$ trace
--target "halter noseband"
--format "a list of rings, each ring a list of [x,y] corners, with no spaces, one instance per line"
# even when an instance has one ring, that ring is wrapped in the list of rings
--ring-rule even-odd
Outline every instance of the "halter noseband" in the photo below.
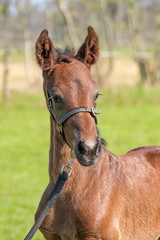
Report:
[[[68,146],[68,143],[67,143],[63,129],[63,125],[66,120],[67,120],[72,116],[78,113],[83,112],[87,112],[91,114],[91,115],[94,119],[96,124],[97,124],[97,119],[96,114],[100,114],[101,112],[99,110],[95,109],[92,107],[93,108],[88,108],[82,107],[76,108],[70,111],[63,116],[58,120],[56,118],[54,113],[53,104],[53,98],[46,89],[46,94],[48,105],[48,109],[53,119],[58,126],[59,132],[63,138],[64,140],[67,144]]]

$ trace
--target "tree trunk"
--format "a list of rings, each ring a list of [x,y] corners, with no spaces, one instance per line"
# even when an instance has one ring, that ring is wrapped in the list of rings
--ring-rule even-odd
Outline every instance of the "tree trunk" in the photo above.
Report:
[[[100,11],[101,15],[99,16],[101,16],[101,20],[103,27],[106,41],[108,50],[110,52],[112,52],[114,48],[113,46],[112,35],[111,37],[112,31],[112,26],[113,28],[111,21],[109,17],[106,13],[105,8],[105,4],[108,3],[103,1],[103,0],[98,1],[99,3]],[[106,74],[108,79],[109,75],[110,76],[113,70],[114,65],[114,61],[112,57],[109,57],[108,60],[108,65],[107,74]]]
[[[24,46],[25,62],[25,67],[26,75],[26,79],[30,86],[32,86],[34,82],[34,79],[32,69],[32,53],[31,48],[32,48],[30,36],[29,30],[27,29],[23,26],[23,30],[24,42]]]
[[[2,100],[3,102],[7,100],[8,96],[8,82],[9,66],[9,61],[8,63],[9,57],[9,49],[6,47],[4,47],[3,55],[2,60],[3,69],[2,82]]]
[[[77,37],[74,25],[74,22],[71,14],[66,2],[66,0],[57,0],[57,4],[62,15],[64,19],[66,26],[68,35],[72,45],[73,45],[76,50],[77,50],[80,45],[80,43],[78,37]]]
[[[29,86],[32,86],[34,83],[34,78],[32,70],[32,51],[31,36],[30,31],[29,20],[31,8],[31,2],[30,0],[20,1],[22,0],[17,0],[16,3],[17,9],[19,14],[19,18],[21,26],[21,30],[23,35],[24,53],[24,58],[26,77],[26,81],[28,82]]]
[[[5,27],[4,38],[3,49],[2,64],[3,68],[2,83],[2,100],[3,102],[7,100],[8,96],[8,81],[9,65],[9,61],[8,63],[9,57],[8,34],[8,25],[9,9],[9,5],[10,1],[8,0],[7,2],[7,0],[3,3],[2,4],[3,11],[2,13],[5,21],[4,22],[6,23]]]
[[[128,21],[128,29],[132,45],[136,53],[137,52],[143,52],[145,51],[144,44],[142,37],[140,33],[139,26],[140,24],[138,20],[139,15],[138,10],[139,9],[136,9],[135,3],[133,0],[129,0],[128,3],[127,15]],[[135,59],[135,60],[138,65],[139,70],[140,74],[141,83],[144,84],[150,84],[151,82],[151,80],[149,74],[148,63],[148,59],[143,56],[137,56]]]
[[[156,30],[157,30],[156,34],[156,38],[155,49],[154,53],[155,61],[155,78],[154,82],[160,84],[160,18],[159,11],[160,9],[158,8],[159,9],[155,9],[155,16]]]

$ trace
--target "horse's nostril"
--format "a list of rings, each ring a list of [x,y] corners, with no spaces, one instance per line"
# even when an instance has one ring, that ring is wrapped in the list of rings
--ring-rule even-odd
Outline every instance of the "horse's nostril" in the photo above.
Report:
[[[78,147],[78,152],[82,155],[86,155],[87,151],[85,147],[85,145],[83,141],[81,140],[80,140],[77,147]]]
[[[96,152],[95,153],[97,157],[101,154],[102,147],[100,138],[97,139]]]
[[[89,147],[88,144],[87,146],[83,140],[80,140],[77,144],[77,148],[76,146],[77,153],[81,155],[82,156],[86,155],[87,156],[93,158],[94,156],[99,157],[99,156],[101,153],[102,147],[101,143],[101,139],[99,138],[97,138],[96,145],[95,143],[94,148],[92,144],[92,147]]]

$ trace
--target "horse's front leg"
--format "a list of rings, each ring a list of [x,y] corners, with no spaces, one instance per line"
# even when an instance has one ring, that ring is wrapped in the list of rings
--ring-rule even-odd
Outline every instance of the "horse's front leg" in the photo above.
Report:
[[[94,236],[83,236],[83,237],[81,236],[77,236],[79,237],[75,239],[80,240],[103,240],[101,239],[106,240],[119,240],[121,239],[120,234],[120,232],[116,229],[112,229],[112,231],[108,231],[108,233],[106,230],[106,233],[101,233],[97,234],[93,237]],[[156,239],[159,240],[160,240],[160,239]]]
[[[96,237],[86,237],[82,239],[85,240],[103,240],[101,239],[108,240],[119,240],[119,238],[105,238],[101,237],[103,238],[99,237],[98,238]],[[79,240],[82,240],[80,237]]]
[[[87,237],[82,240],[101,240],[101,238],[88,237]]]
[[[75,239],[78,240],[101,240],[104,239],[100,237],[86,236],[86,237],[78,236],[79,237]]]
[[[102,236],[94,236],[96,237],[90,236],[82,237],[78,237],[78,240],[103,240],[101,239],[106,240],[119,240],[120,239],[120,235],[118,231],[113,231],[113,232],[109,234],[105,234],[105,237],[104,235]],[[158,240],[160,240],[159,238]]]
[[[58,235],[51,233],[43,232],[43,235],[46,240],[61,240],[61,236],[60,238]]]

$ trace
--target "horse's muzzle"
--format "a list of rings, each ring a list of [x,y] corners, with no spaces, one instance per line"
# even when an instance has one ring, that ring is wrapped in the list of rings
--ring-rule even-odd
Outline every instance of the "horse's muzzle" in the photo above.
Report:
[[[78,160],[81,165],[86,166],[90,166],[94,165],[97,161],[99,156],[100,156],[102,148],[101,139],[98,137],[93,145],[93,143],[85,143],[85,141],[81,140],[79,140],[76,144],[75,149],[75,153]]]

